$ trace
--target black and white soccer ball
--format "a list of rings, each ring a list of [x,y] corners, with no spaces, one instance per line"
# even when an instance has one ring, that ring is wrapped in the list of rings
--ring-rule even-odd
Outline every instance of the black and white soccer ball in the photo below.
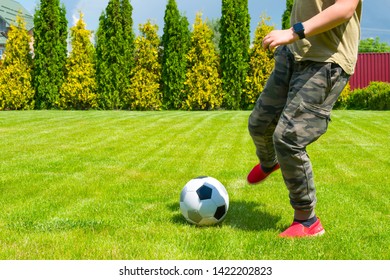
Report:
[[[183,215],[188,222],[200,226],[207,226],[214,225],[221,222],[225,219],[229,206],[229,199],[228,194],[223,184],[216,179],[212,177],[205,176],[192,179],[185,185],[181,192],[180,199],[180,208]]]

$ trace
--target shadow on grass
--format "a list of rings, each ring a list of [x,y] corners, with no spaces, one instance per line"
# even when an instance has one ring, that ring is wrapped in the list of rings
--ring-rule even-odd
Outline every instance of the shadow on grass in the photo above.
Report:
[[[262,204],[250,201],[231,201],[228,214],[225,222],[232,227],[237,228],[242,230],[253,231],[263,231],[271,229],[278,229],[277,224],[281,217],[279,216],[272,215],[264,210]]]
[[[279,216],[272,215],[262,210],[263,206],[259,203],[247,201],[230,201],[229,209],[226,218],[222,224],[225,225],[242,230],[249,231],[263,231],[275,229],[279,229],[277,224],[281,217]],[[177,203],[173,203],[167,206],[174,214],[172,218],[172,222],[176,224],[187,225],[188,223],[185,219],[178,211],[179,207]]]

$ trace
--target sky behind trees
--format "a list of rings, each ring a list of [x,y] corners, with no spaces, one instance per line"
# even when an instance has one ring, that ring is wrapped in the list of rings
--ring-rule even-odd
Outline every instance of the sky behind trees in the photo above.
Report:
[[[390,11],[390,0],[364,0],[363,9],[362,32],[362,39],[379,37],[381,41],[390,44],[390,22],[388,19],[388,11]],[[85,16],[84,18],[87,24],[87,28],[91,30],[97,30],[100,15],[107,5],[108,0],[61,0],[65,5],[67,9],[67,16],[70,26],[74,25],[75,21],[74,19],[78,17],[79,11],[83,12]],[[163,0],[131,0],[133,11],[134,30],[138,34],[138,25],[143,24],[149,19],[153,20],[159,27],[159,33],[161,36],[164,22],[163,19],[167,1]],[[281,28],[281,18],[285,8],[285,0],[249,0],[249,10],[251,17],[251,31],[253,35],[261,14],[265,13],[272,18],[270,24],[274,24],[277,28]],[[183,14],[188,17],[190,24],[193,24],[197,11],[203,12],[204,18],[214,19],[220,17],[221,13],[221,0],[177,0],[178,7]],[[41,1],[38,0],[16,0],[32,13],[34,13],[35,5]]]

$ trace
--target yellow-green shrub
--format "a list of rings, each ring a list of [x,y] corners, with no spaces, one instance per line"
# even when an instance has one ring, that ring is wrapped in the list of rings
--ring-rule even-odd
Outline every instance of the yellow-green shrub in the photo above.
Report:
[[[8,34],[8,39],[4,55],[4,60],[1,66],[0,73],[0,110],[20,110],[33,109],[34,105],[34,90],[32,86],[32,61],[29,44],[30,38],[25,27],[25,23],[22,17],[17,16],[17,20],[16,25],[11,24],[10,30]]]
[[[66,68],[67,72],[65,81],[60,90],[60,108],[65,109],[89,109],[97,107],[97,94],[96,73],[94,61],[94,48],[90,40],[92,31],[86,30],[86,25],[83,20],[83,16],[80,12],[80,18],[75,26],[71,28],[71,35],[72,51],[67,59]]]
[[[347,105],[347,104],[352,92],[351,91],[350,85],[348,82],[345,88],[344,88],[335,104],[334,108],[337,109],[345,109]]]
[[[246,86],[244,90],[244,109],[251,108],[257,100],[265,85],[267,80],[271,73],[274,67],[273,52],[269,50],[265,50],[262,45],[263,38],[271,31],[275,28],[266,24],[268,20],[269,22],[269,18],[263,15],[261,17],[255,33],[255,37],[251,48],[249,52],[250,57],[249,66],[248,76],[246,78]]]
[[[134,110],[160,110],[162,106],[162,95],[160,90],[161,70],[161,65],[159,62],[159,53],[158,53],[160,41],[157,32],[159,27],[149,21],[147,23],[139,26],[140,34],[135,41],[135,53],[136,57],[135,64],[131,80],[131,84],[124,97],[124,107]]]
[[[214,45],[212,39],[212,31],[208,25],[204,22],[203,22],[201,13],[198,13],[195,20],[191,41],[191,46],[187,56],[187,61],[188,69],[186,74],[185,89],[186,99],[182,104],[183,109],[192,110],[210,110],[219,108],[221,106],[223,99],[221,81],[219,74],[219,59]]]

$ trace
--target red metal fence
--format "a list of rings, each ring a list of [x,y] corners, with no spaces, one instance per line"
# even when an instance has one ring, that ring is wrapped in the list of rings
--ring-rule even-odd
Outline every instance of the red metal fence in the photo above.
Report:
[[[351,90],[368,86],[371,81],[390,82],[390,53],[360,53],[358,57],[355,73],[351,77],[350,82]]]

